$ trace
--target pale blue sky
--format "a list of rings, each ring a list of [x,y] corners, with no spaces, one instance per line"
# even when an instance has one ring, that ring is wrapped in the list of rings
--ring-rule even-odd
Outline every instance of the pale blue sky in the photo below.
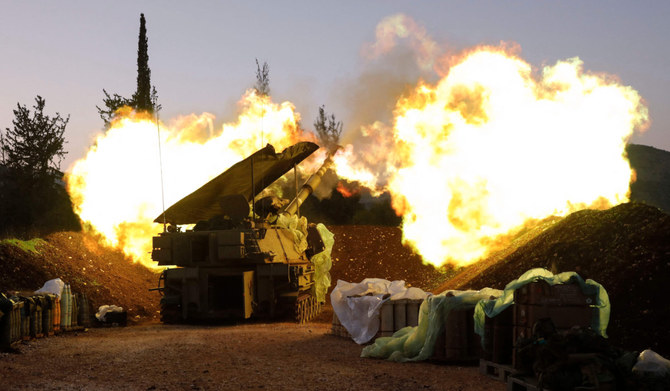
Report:
[[[371,63],[360,57],[362,45],[373,42],[376,25],[385,17],[401,12],[415,19],[441,47],[454,51],[482,43],[517,42],[521,48],[521,56],[536,68],[578,55],[587,70],[617,75],[622,83],[637,89],[649,105],[652,124],[648,131],[632,141],[670,151],[670,55],[667,44],[670,37],[670,1],[334,1],[212,1],[190,2],[164,1],[80,1],[34,2],[1,0],[0,5],[0,128],[10,127],[17,101],[31,106],[37,93],[47,99],[46,111],[72,115],[66,132],[68,156],[60,168],[65,169],[88,149],[92,136],[102,128],[95,106],[102,103],[102,88],[129,97],[135,90],[137,38],[140,12],[146,14],[152,82],[157,86],[164,120],[182,114],[209,112],[216,115],[218,123],[234,120],[235,103],[254,82],[255,58],[269,62],[272,95],[275,101],[291,100],[303,117],[303,125],[310,130],[319,105],[323,104],[345,122],[345,129],[356,123],[361,74],[393,73],[399,78],[413,79],[418,73],[399,62],[402,53]]]

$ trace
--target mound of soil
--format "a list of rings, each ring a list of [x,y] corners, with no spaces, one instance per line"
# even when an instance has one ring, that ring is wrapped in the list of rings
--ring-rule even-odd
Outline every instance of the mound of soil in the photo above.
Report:
[[[95,237],[88,234],[75,232],[62,232],[49,235],[43,240],[35,240],[35,252],[7,242],[0,243],[0,291],[6,292],[11,291],[32,292],[42,287],[45,281],[59,277],[66,283],[70,283],[73,293],[85,293],[88,297],[94,312],[101,305],[115,304],[128,311],[128,320],[134,323],[158,319],[158,310],[159,294],[148,290],[157,286],[158,274],[139,264],[134,263],[117,250],[101,245]]]
[[[585,279],[592,279],[602,285],[608,292],[611,304],[611,315],[608,332],[611,341],[614,345],[637,351],[649,348],[665,356],[670,355],[670,337],[664,327],[670,320],[667,302],[670,274],[670,216],[654,207],[638,203],[626,203],[604,211],[584,210],[572,214],[536,232],[536,236],[485,269],[481,269],[481,264],[466,268],[458,275],[440,287],[437,291],[449,289],[480,289],[484,287],[503,288],[509,282],[517,278],[528,269],[542,267],[554,272],[575,271]]]
[[[443,268],[436,268],[430,265],[423,264],[422,259],[409,248],[402,245],[402,233],[399,227],[354,225],[355,226],[329,226],[328,229],[335,234],[335,243],[332,253],[332,267],[330,272],[332,280],[331,290],[336,284],[338,279],[344,280],[348,282],[359,282],[366,278],[383,278],[391,281],[398,280],[404,280],[407,286],[414,286],[426,290],[430,290],[446,278],[447,271]]]

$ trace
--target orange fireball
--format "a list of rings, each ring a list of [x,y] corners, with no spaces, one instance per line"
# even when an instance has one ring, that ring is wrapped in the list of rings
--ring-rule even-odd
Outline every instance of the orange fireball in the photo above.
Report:
[[[615,205],[628,200],[629,184],[633,174],[625,155],[625,144],[635,130],[643,130],[649,120],[647,110],[636,91],[609,78],[584,72],[581,59],[573,58],[543,68],[539,75],[523,60],[498,48],[482,47],[445,62],[452,64],[445,76],[435,85],[420,84],[412,95],[398,101],[392,127],[377,123],[364,129],[361,138],[366,141],[346,146],[335,160],[338,174],[347,179],[356,180],[380,191],[390,190],[393,208],[403,217],[403,241],[417,250],[427,262],[438,265],[448,262],[466,266],[486,255],[495,239],[522,227],[526,221],[561,215],[592,206]]]

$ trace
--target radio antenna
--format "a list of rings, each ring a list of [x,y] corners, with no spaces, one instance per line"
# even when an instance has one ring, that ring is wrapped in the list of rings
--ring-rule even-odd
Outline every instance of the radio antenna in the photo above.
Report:
[[[156,117],[157,131],[158,141],[159,163],[160,170],[161,188],[162,209],[163,213],[163,232],[167,231],[166,225],[167,227],[165,211],[164,187],[163,173],[162,158],[162,153],[160,132],[159,115],[158,110],[156,110]]]

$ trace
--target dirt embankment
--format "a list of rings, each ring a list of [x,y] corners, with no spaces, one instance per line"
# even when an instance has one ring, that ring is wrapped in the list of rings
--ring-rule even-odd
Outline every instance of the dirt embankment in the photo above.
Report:
[[[115,304],[127,310],[129,319],[133,323],[158,319],[158,308],[159,294],[148,290],[157,286],[158,278],[157,273],[131,261],[120,252],[102,245],[91,235],[75,232],[60,232],[48,236],[42,240],[33,241],[35,251],[5,242],[0,244],[0,291],[18,291],[31,292],[38,289],[48,280],[58,278],[71,285],[72,291],[76,293],[86,293],[94,311],[101,305]]]

